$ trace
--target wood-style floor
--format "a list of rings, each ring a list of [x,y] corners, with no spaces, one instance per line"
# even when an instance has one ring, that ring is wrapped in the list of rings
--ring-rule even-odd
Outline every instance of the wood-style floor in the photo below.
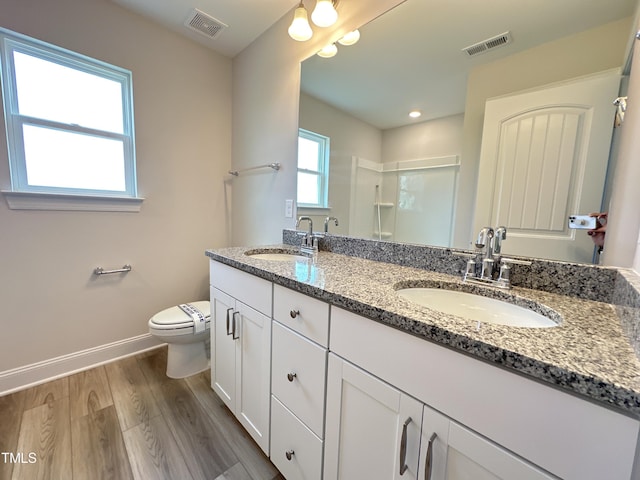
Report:
[[[282,476],[240,425],[211,389],[209,372],[178,380],[166,378],[166,348],[160,348],[9,395],[0,398],[0,480],[93,480],[97,479],[176,480],[204,479],[209,480],[283,480]]]

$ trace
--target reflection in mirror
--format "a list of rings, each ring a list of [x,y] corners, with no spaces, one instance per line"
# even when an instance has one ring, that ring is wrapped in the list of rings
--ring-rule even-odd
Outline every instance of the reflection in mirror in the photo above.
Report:
[[[483,123],[486,100],[566,82],[607,71],[619,76],[625,62],[637,0],[579,0],[530,2],[494,1],[491,5],[445,0],[408,0],[362,28],[360,41],[351,47],[340,47],[337,55],[329,60],[314,56],[302,63],[299,127],[331,138],[328,209],[298,209],[299,214],[313,216],[320,225],[326,216],[338,217],[341,223],[333,232],[359,237],[469,249],[475,230],[476,200],[487,196],[476,178],[481,168]],[[592,195],[588,202],[568,202],[562,215],[591,212],[571,210],[588,204],[596,212],[608,204],[608,193],[582,192],[582,197]],[[591,254],[577,260],[564,255],[573,248],[549,248],[534,254],[545,258],[590,262]],[[569,239],[587,233],[568,229],[564,220],[550,229],[551,234]],[[521,225],[495,215],[485,222],[505,224],[515,238]],[[614,121],[616,92],[610,100],[608,131],[610,137]],[[510,250],[508,239],[503,244],[503,253],[527,256],[528,252]],[[419,110],[423,115],[415,120],[407,115],[412,110]],[[582,126],[591,124],[588,116],[578,120]],[[498,36],[499,42],[485,42]],[[525,185],[530,177],[521,175]]]

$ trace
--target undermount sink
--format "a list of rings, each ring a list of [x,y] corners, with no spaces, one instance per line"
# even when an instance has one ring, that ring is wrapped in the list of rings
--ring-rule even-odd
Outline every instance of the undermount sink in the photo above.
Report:
[[[546,316],[522,306],[517,305],[498,299],[460,291],[436,288],[410,287],[397,289],[397,293],[400,297],[422,306],[448,314],[479,322],[517,327],[536,328],[544,328],[557,327],[561,319],[557,313],[552,311]]]
[[[291,261],[305,261],[309,258],[301,255],[296,251],[280,249],[274,249],[270,250],[264,249],[259,249],[255,250],[251,250],[244,253],[249,257],[259,259],[270,261],[280,261],[284,262]]]

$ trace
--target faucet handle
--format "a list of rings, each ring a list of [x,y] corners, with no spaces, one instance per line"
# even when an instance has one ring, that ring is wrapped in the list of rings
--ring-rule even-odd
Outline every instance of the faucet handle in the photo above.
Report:
[[[511,264],[524,265],[528,266],[533,265],[531,261],[515,259],[503,257],[502,259],[501,257],[501,262],[505,264]]]

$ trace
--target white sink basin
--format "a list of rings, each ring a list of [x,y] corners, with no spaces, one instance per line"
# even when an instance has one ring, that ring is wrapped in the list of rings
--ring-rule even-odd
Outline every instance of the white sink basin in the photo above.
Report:
[[[448,314],[454,315],[479,322],[518,327],[537,328],[546,328],[559,326],[555,321],[541,314],[520,306],[496,299],[464,292],[435,288],[406,288],[397,290],[397,294],[401,297],[422,306]]]
[[[260,259],[270,261],[281,261],[285,262],[290,261],[292,262],[297,261],[305,261],[309,258],[298,254],[295,252],[278,251],[276,252],[254,251],[256,252],[249,251],[244,254],[253,258]]]

